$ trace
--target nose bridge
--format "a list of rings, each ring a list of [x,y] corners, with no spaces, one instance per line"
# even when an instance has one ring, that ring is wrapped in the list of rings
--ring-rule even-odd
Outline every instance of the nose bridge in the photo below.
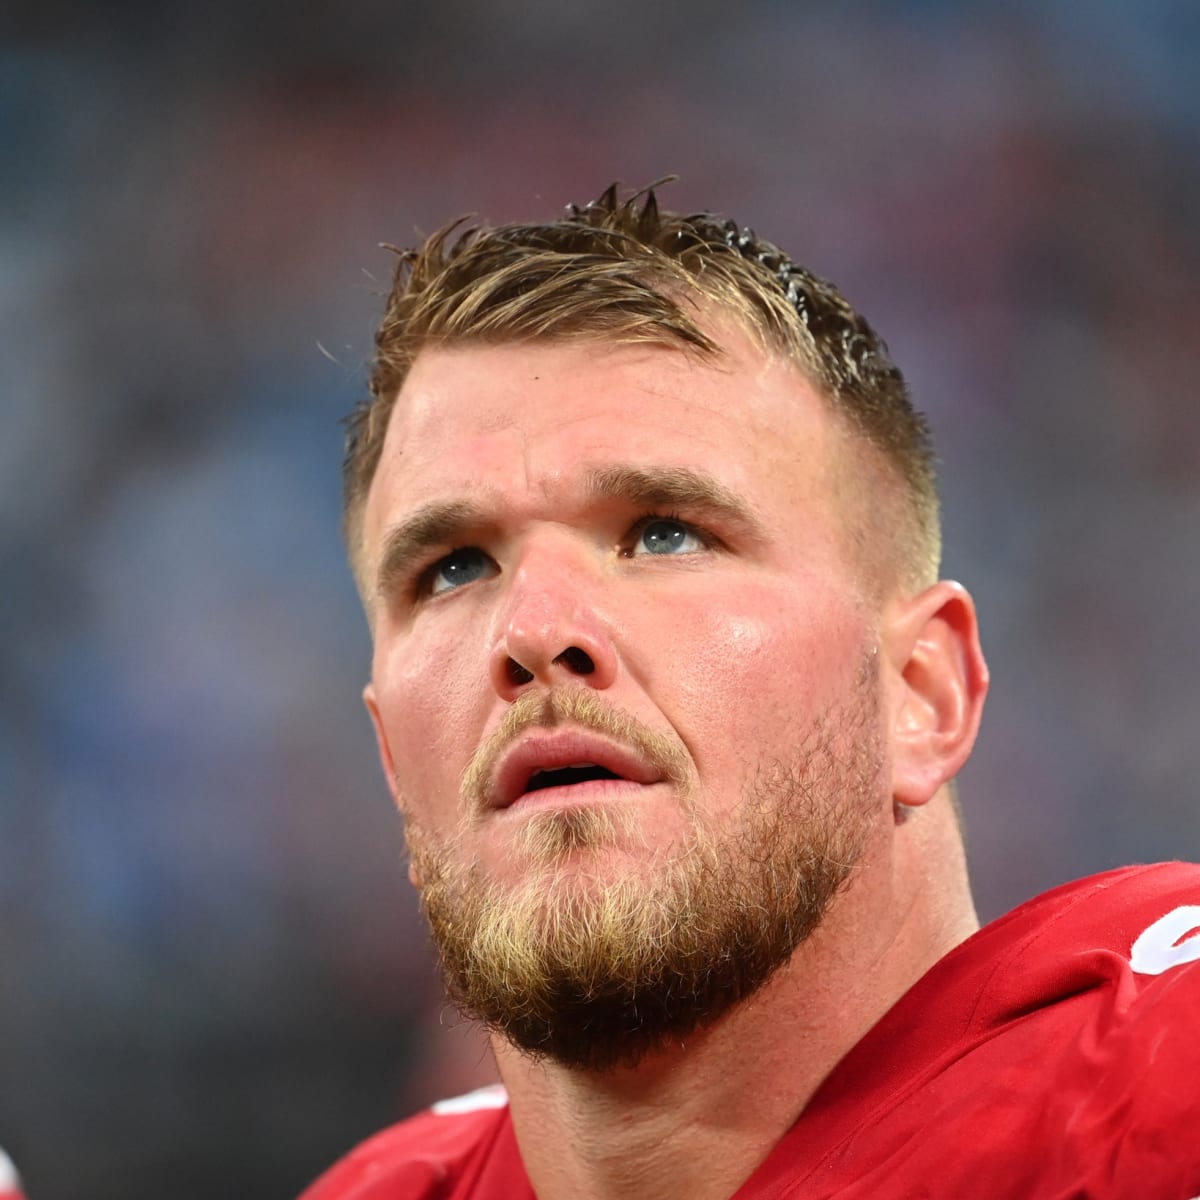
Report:
[[[587,678],[591,687],[606,687],[615,679],[616,659],[603,615],[603,569],[596,553],[568,530],[542,529],[528,537],[512,567],[498,621],[492,657],[492,675],[502,693],[515,696],[525,685],[551,683],[562,677]]]
[[[565,636],[568,640],[551,653],[558,654],[570,644],[570,629],[588,622],[589,608],[595,602],[599,581],[586,563],[584,554],[564,533],[547,532],[529,540],[519,556],[508,591],[503,636],[524,642],[545,643],[548,649]]]

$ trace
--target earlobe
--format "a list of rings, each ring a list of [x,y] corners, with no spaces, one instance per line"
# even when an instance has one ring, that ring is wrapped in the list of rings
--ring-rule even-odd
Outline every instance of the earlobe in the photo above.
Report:
[[[923,805],[961,769],[974,745],[988,685],[988,672],[981,648],[974,605],[970,595],[957,583],[942,581],[890,612],[885,635],[897,693],[891,711],[892,786],[895,803],[910,806]]]

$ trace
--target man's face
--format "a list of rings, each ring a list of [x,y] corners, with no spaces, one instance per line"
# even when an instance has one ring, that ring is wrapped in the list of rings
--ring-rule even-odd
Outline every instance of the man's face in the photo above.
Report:
[[[876,621],[836,496],[844,493],[845,437],[825,403],[795,368],[765,355],[742,335],[724,331],[722,358],[708,362],[662,346],[616,347],[590,341],[429,349],[419,356],[399,396],[365,512],[364,569],[373,584],[374,660],[367,698],[412,846],[414,878],[423,889],[455,997],[520,1044],[584,1066],[635,1058],[657,1037],[695,1027],[761,983],[814,927],[888,806],[875,654]],[[532,1031],[506,1021],[501,1001],[474,994],[478,976],[507,953],[488,988],[509,995],[536,958],[546,1004]],[[750,928],[769,908],[776,945],[747,950],[748,976],[718,980],[708,959],[765,935]],[[616,1007],[575,1014],[570,1035],[552,1027],[572,988]],[[627,1025],[623,1046],[572,1048],[580,1028],[594,1029]],[[673,988],[713,1010],[686,1013],[659,993]],[[661,1029],[646,1021],[649,1007],[664,1009]],[[661,949],[680,926],[684,944]]]

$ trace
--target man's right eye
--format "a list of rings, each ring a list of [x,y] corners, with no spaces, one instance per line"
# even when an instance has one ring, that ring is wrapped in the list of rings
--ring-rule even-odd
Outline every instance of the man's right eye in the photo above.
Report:
[[[426,575],[428,594],[437,595],[495,575],[498,571],[496,564],[489,556],[477,547],[468,547],[456,550],[439,560],[430,567]]]

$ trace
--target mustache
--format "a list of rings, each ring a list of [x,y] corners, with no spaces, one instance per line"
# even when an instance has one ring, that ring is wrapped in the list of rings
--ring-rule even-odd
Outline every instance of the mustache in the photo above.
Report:
[[[574,684],[525,694],[512,704],[493,733],[481,744],[463,774],[460,791],[468,812],[481,812],[487,807],[488,795],[500,757],[528,729],[552,729],[564,724],[593,731],[632,750],[673,784],[690,793],[692,781],[692,770],[687,752],[678,740],[650,728],[632,715],[601,699],[595,691]]]

